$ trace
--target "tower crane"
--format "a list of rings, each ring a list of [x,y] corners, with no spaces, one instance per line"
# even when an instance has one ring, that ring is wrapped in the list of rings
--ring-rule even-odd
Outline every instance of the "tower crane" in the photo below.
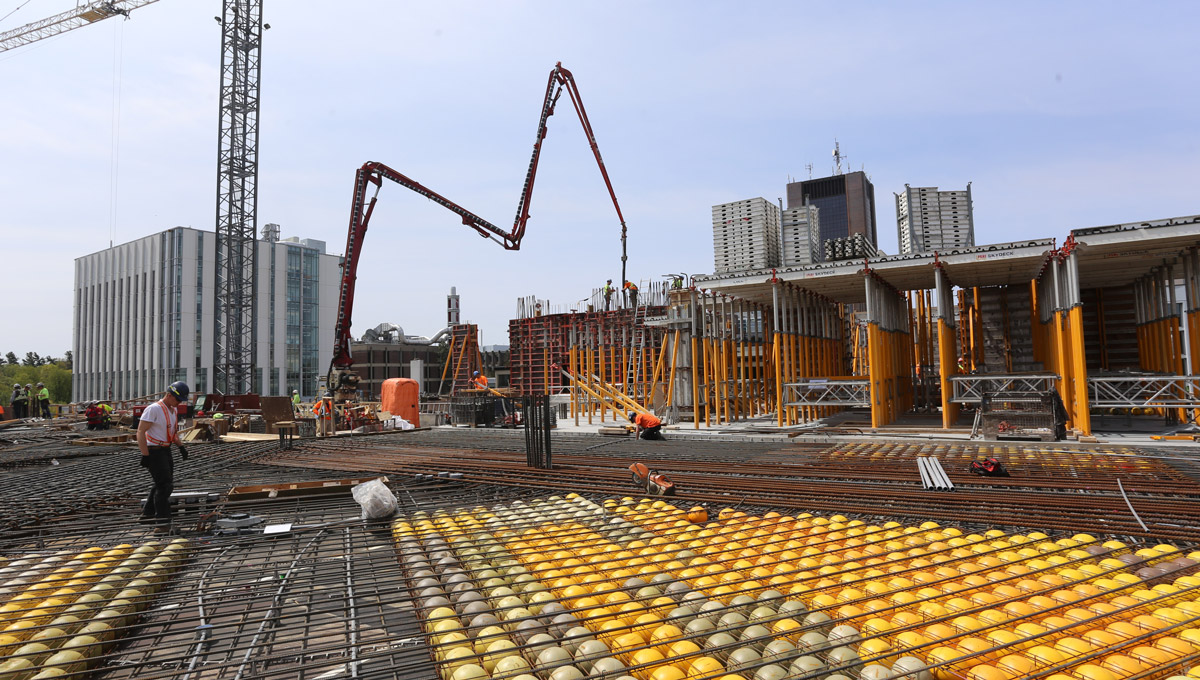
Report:
[[[464,225],[509,250],[519,250],[530,215],[530,206],[543,141],[546,137],[548,120],[554,113],[558,101],[565,90],[579,118],[620,222],[622,249],[622,285],[625,279],[627,227],[578,90],[573,74],[558,62],[550,72],[530,162],[518,202],[517,212],[511,230],[506,231],[415,180],[381,163],[368,161],[356,171],[351,213],[340,290],[332,359],[327,384],[340,400],[352,398],[357,388],[358,378],[352,369],[354,363],[351,348],[351,325],[357,269],[365,235],[384,179],[394,182],[426,198],[458,215]],[[374,190],[368,200],[372,185]]]
[[[216,224],[216,278],[214,346],[215,391],[228,394],[240,394],[254,391],[257,296],[256,260],[259,90],[262,32],[262,0],[222,0],[222,48],[218,148]],[[158,1],[154,0],[102,0],[78,6],[71,10],[0,33],[0,53],[116,16],[129,17],[131,11]]]

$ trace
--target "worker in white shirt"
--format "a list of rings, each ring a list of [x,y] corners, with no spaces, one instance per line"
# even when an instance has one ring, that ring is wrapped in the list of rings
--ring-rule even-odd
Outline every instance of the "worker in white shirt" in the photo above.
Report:
[[[154,533],[171,534],[171,517],[170,496],[174,489],[171,444],[177,445],[184,460],[189,456],[186,449],[178,442],[178,408],[180,404],[186,404],[190,390],[186,382],[176,381],[168,387],[162,399],[147,407],[142,413],[138,427],[137,440],[141,455],[140,464],[149,470],[154,484],[144,505],[141,520],[156,523]]]

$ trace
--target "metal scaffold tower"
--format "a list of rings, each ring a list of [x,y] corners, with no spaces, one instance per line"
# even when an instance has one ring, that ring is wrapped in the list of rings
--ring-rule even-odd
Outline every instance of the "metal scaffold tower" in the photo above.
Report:
[[[257,204],[259,87],[263,22],[261,0],[226,0],[223,4],[220,121],[219,126],[216,234],[217,238],[217,306],[215,318],[215,388],[219,393],[240,394],[256,391],[254,380],[256,351],[255,328],[257,291],[256,270],[256,212]]]

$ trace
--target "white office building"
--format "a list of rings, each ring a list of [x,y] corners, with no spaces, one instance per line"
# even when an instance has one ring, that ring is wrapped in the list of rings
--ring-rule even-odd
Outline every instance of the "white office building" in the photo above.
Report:
[[[216,233],[178,227],[75,259],[73,326],[73,400],[124,399],[160,393],[174,380],[185,380],[196,394],[213,391],[215,348]],[[287,395],[297,388],[305,399],[316,396],[318,377],[324,374],[332,357],[340,280],[341,256],[327,255],[324,241],[292,238],[278,241],[278,225],[266,225],[267,240],[258,241],[257,260],[258,272],[255,391],[262,395]]]
[[[803,266],[824,262],[820,232],[819,211],[816,206],[810,204],[784,210],[781,214],[781,264],[785,267]]]
[[[939,191],[937,187],[912,187],[906,184],[904,192],[895,194],[900,254],[942,252],[975,246],[971,187],[969,182],[964,191]]]
[[[714,273],[725,273],[760,269],[778,266],[780,261],[780,236],[779,209],[777,205],[761,197],[712,206],[712,217],[714,257]]]

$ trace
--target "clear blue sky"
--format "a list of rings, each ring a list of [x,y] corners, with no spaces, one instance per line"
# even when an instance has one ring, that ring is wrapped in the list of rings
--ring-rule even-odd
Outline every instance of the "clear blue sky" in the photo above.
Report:
[[[644,279],[679,271],[706,273],[712,269],[710,206],[734,199],[783,196],[787,178],[828,174],[835,137],[853,169],[866,169],[876,188],[882,249],[896,252],[893,194],[906,184],[960,188],[973,181],[977,242],[1065,235],[1070,228],[1200,213],[1200,74],[1195,38],[1200,9],[1196,2],[818,3],[788,2],[290,2],[267,0],[262,92],[259,223],[280,222],[284,235],[324,239],[335,253],[343,252],[354,169],[367,160],[384,161],[505,228],[511,225],[548,72],[557,60],[574,71],[630,229],[630,279]],[[130,21],[111,20],[0,55],[0,189],[4,308],[0,350],[60,355],[70,347],[73,258],[178,225],[214,228],[220,3],[215,0],[166,0],[135,11]],[[477,237],[450,214],[395,186],[384,186],[360,267],[354,335],[387,320],[427,336],[444,326],[445,293],[457,285],[465,318],[481,324],[484,343],[505,343],[517,296],[534,295],[569,304],[620,272],[618,226],[582,133],[569,108],[562,105],[550,125],[525,245],[515,254]],[[0,24],[3,31],[73,6],[63,0],[33,0]],[[21,3],[8,0],[0,16]]]

